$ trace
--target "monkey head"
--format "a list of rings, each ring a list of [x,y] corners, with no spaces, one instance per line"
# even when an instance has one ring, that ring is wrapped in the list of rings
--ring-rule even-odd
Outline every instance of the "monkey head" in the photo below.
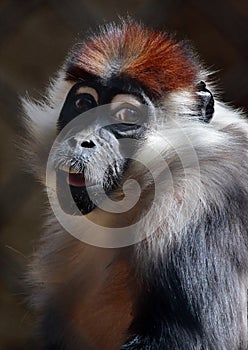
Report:
[[[121,184],[128,168],[134,166],[129,157],[146,138],[150,130],[165,122],[168,114],[183,118],[189,117],[200,122],[209,122],[212,117],[214,102],[213,97],[202,80],[205,78],[193,52],[185,43],[176,43],[173,38],[165,34],[148,29],[130,20],[118,26],[110,25],[100,29],[99,34],[91,37],[83,43],[76,45],[69,55],[50,92],[52,102],[53,126],[54,133],[63,135],[63,140],[57,145],[54,157],[54,166],[57,172],[56,188],[61,207],[67,213],[76,215],[75,204],[80,214],[89,214],[100,203],[102,190],[107,194],[113,193]],[[138,140],[133,146],[126,141],[124,148],[122,140]],[[156,110],[162,111],[163,118],[158,118]],[[47,105],[43,112],[47,110]]]

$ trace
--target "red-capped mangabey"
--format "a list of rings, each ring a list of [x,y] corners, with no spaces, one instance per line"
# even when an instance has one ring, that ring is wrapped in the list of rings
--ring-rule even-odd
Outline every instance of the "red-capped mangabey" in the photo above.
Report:
[[[94,350],[243,350],[247,348],[248,196],[247,123],[240,113],[229,108],[214,99],[215,94],[207,81],[208,75],[188,46],[159,31],[151,30],[131,20],[101,27],[98,32],[73,48],[49,90],[47,98],[39,104],[24,100],[27,127],[31,136],[27,143],[27,156],[34,172],[47,188],[53,210],[49,210],[45,231],[34,259],[30,273],[33,287],[32,301],[36,309],[45,349]],[[138,199],[128,206],[138,195]]]

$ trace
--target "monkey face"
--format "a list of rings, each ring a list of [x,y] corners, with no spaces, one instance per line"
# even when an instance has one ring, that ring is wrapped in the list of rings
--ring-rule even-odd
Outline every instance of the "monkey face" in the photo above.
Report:
[[[57,127],[58,133],[62,132],[63,138],[56,150],[55,163],[57,174],[56,186],[58,199],[63,210],[68,214],[75,214],[75,204],[83,215],[90,213],[103,199],[104,195],[113,192],[121,183],[124,174],[131,160],[124,154],[132,154],[136,149],[124,149],[121,140],[126,139],[140,140],[144,137],[146,124],[148,120],[148,114],[142,103],[144,103],[144,94],[135,87],[125,89],[125,85],[122,81],[119,88],[120,81],[113,80],[104,85],[92,77],[83,82],[76,83],[68,93],[58,119]],[[68,198],[73,199],[68,202]]]

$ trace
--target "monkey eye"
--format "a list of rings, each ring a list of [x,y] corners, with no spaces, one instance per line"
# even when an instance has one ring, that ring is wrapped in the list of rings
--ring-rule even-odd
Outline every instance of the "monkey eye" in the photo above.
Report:
[[[84,93],[86,94],[81,94],[76,96],[75,103],[75,107],[77,111],[81,113],[82,112],[86,111],[97,106],[97,105],[95,98],[90,94],[88,94]]]
[[[141,112],[137,109],[131,106],[125,106],[120,108],[113,113],[113,116],[116,120],[121,121],[125,123],[133,124],[137,122],[141,119]]]

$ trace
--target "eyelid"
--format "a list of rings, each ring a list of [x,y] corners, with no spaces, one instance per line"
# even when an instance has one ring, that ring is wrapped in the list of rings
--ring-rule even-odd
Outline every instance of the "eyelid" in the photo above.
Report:
[[[110,108],[111,110],[115,110],[119,107],[117,106],[123,106],[128,108],[129,105],[131,109],[132,107],[135,109],[139,108],[142,104],[140,100],[137,96],[130,94],[118,94],[112,99]]]
[[[140,111],[138,107],[137,106],[126,103],[117,103],[115,104],[113,105],[115,106],[110,106],[115,108],[111,108],[111,111],[113,115],[120,111],[124,109],[128,109],[136,111],[138,113],[140,113]]]
[[[76,107],[80,108],[80,104],[81,102],[85,103],[86,101],[86,103],[90,102],[90,104],[92,103],[96,105],[97,105],[97,103],[95,99],[91,94],[85,93],[83,94],[76,95],[75,101],[74,102]],[[79,103],[79,107],[78,105]]]
[[[94,97],[95,100],[98,104],[99,97],[97,92],[94,88],[86,86],[82,86],[77,90],[76,95],[84,94],[88,94]]]

